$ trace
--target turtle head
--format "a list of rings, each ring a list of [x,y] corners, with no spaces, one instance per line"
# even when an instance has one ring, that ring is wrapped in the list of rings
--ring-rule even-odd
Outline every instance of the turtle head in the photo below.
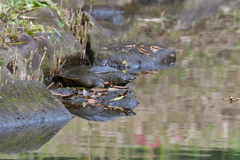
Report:
[[[131,81],[135,79],[135,77],[129,74],[123,74],[125,73],[121,74],[121,80],[125,83],[131,82]]]

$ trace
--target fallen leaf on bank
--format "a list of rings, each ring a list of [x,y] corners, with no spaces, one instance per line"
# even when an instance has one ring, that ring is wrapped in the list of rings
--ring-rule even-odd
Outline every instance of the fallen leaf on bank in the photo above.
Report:
[[[124,73],[125,73],[129,70],[127,69],[121,71]]]
[[[114,88],[121,89],[128,89],[130,87],[126,86],[114,86]]]
[[[97,87],[96,88],[92,88],[89,90],[95,92],[93,93],[98,92],[106,92],[107,90],[108,89]]]
[[[87,97],[88,94],[86,90],[84,88],[83,90],[83,96]]]
[[[156,46],[150,46],[150,50],[155,53],[159,50],[160,50],[160,47]]]
[[[127,45],[124,47],[129,48],[131,48],[135,46],[133,45]]]
[[[128,90],[127,90],[122,94],[118,94],[121,96],[125,96],[128,92]]]
[[[108,91],[118,91],[120,89],[114,88],[109,88]]]
[[[95,104],[91,104],[91,106],[98,107],[102,107],[103,105],[99,103],[93,103]]]
[[[49,91],[55,96],[58,96],[64,99],[71,99],[76,95],[72,93],[73,94],[65,94],[64,91],[61,95],[61,93],[57,93],[52,90]]]
[[[94,87],[96,88],[91,88],[90,91],[105,91],[106,89],[98,87]]]
[[[127,64],[126,60],[123,60],[122,64],[127,65],[128,67],[128,62]]]
[[[115,101],[120,100],[125,97],[123,96],[121,96],[116,98],[109,100],[111,101]]]
[[[158,46],[150,46],[150,50],[155,53],[159,50],[167,50]]]
[[[87,100],[89,104],[93,104],[98,102],[102,102],[101,101],[97,101],[93,99],[87,99]]]
[[[84,107],[88,106],[86,105],[90,103],[86,102],[83,102],[82,105]]]
[[[123,114],[124,112],[127,117],[129,115],[126,110],[120,107],[116,106],[108,106],[108,110],[109,108],[112,109],[110,108],[114,109],[118,109],[122,111],[123,111]]]
[[[118,97],[115,98],[110,100],[111,101],[115,101],[120,100],[125,97],[125,96],[128,92],[128,90],[126,91],[122,94],[119,94]]]
[[[61,97],[64,99],[68,99],[69,100],[74,98],[75,96],[76,98],[75,94],[70,94],[72,95],[68,95]]]
[[[152,56],[150,53],[145,50],[141,48],[137,48],[141,53],[147,55],[148,56]]]
[[[150,53],[145,50],[141,48],[139,49],[138,47],[138,49],[141,53],[146,55],[149,56],[153,57]],[[157,59],[153,58],[151,59],[155,60]]]
[[[104,93],[98,93],[94,95],[91,96],[91,98],[95,98],[104,97],[106,96],[106,93],[102,92]]]

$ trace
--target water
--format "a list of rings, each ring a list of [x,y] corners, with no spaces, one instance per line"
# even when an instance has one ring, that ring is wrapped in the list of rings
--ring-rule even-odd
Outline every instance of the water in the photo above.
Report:
[[[0,159],[17,159],[21,157],[23,159],[126,159],[148,159],[177,160],[182,159],[231,160],[240,158],[240,103],[233,103],[231,104],[227,101],[222,101],[222,98],[226,98],[231,95],[235,97],[240,97],[240,59],[238,50],[228,51],[222,54],[212,51],[212,54],[196,51],[194,47],[188,47],[177,53],[177,60],[174,67],[164,70],[159,71],[154,74],[146,74],[140,75],[130,84],[135,92],[136,96],[140,103],[134,110],[137,116],[124,117],[120,117],[111,121],[103,122],[90,121],[76,117],[63,128],[49,141],[37,150],[15,154],[0,154]],[[179,49],[174,43],[169,46]]]

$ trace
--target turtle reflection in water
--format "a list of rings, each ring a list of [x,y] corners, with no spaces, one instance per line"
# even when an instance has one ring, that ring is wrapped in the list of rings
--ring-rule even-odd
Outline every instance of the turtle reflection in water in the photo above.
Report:
[[[70,86],[78,86],[90,88],[95,87],[105,87],[104,82],[109,82],[114,85],[125,85],[135,79],[135,77],[129,74],[122,73],[122,72],[114,68],[106,66],[82,66],[77,68],[76,68],[62,74],[54,76],[52,80],[53,82],[57,83],[61,83],[63,87]]]

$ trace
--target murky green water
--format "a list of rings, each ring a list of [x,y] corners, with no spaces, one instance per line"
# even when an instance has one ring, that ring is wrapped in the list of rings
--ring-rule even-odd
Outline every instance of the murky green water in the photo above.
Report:
[[[144,74],[139,76],[131,85],[140,103],[134,110],[137,116],[125,117],[120,117],[111,121],[103,122],[90,121],[76,117],[56,134],[53,138],[37,150],[16,154],[0,154],[0,159],[21,159],[41,159],[129,159],[148,159],[177,160],[182,159],[231,160],[240,158],[240,103],[230,103],[221,99],[231,95],[235,97],[240,97],[240,58],[238,52],[232,52],[225,55],[196,52],[191,48],[181,53],[177,53],[177,60],[175,66],[166,70],[162,70],[154,74]]]
[[[236,58],[238,53],[231,54],[232,58],[228,60],[220,57],[214,58],[210,58],[205,55],[199,55],[193,52],[191,55],[185,54],[177,59],[175,67],[165,70],[160,71],[155,74],[148,74],[139,76],[131,85],[135,91],[140,104],[134,110],[137,116],[118,118],[112,121],[104,122],[99,122],[89,121],[76,117],[68,124],[54,137],[39,150],[23,154],[22,156],[43,158],[52,157],[72,157],[72,159],[78,159],[91,157],[93,159],[176,159],[232,159],[240,159],[240,126],[240,110],[239,103],[230,104],[226,101],[222,101],[221,99],[230,95],[236,96],[240,95],[239,88],[239,63]]]

